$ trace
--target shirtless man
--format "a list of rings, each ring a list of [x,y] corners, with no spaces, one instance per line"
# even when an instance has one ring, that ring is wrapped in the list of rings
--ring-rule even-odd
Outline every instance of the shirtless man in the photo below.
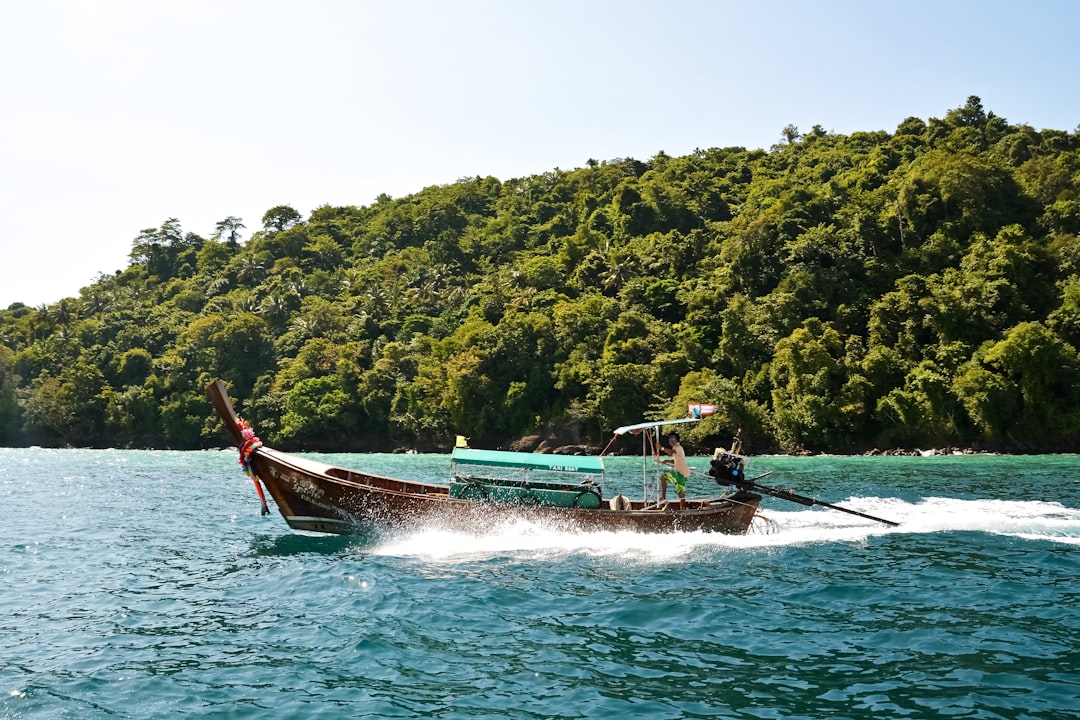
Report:
[[[680,435],[676,432],[672,432],[668,437],[669,448],[662,448],[663,452],[673,456],[669,459],[660,460],[661,464],[673,465],[673,469],[665,472],[661,475],[661,501],[666,500],[667,485],[669,481],[673,482],[677,494],[680,499],[680,506],[685,508],[685,488],[690,472],[686,459],[684,450],[680,443]]]

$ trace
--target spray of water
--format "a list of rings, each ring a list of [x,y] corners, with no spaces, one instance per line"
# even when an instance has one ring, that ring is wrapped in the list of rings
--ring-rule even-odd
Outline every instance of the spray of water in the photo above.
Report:
[[[901,523],[895,528],[826,509],[767,510],[748,534],[737,536],[692,532],[660,536],[629,532],[572,532],[518,519],[478,535],[434,528],[384,541],[373,551],[379,555],[422,558],[432,562],[453,562],[499,557],[556,557],[575,554],[586,554],[598,557],[610,556],[660,562],[690,556],[698,549],[778,547],[816,543],[861,542],[872,536],[969,531],[1005,535],[1031,540],[1080,545],[1080,511],[1053,502],[990,500],[964,500],[928,497],[914,504],[893,498],[852,497],[839,505]]]

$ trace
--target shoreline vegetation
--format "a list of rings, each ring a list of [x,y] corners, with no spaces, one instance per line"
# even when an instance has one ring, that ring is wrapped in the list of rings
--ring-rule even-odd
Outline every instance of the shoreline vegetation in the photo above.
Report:
[[[1080,130],[1037,129],[995,116],[974,96],[940,118],[907,118],[895,129],[838,134],[787,126],[771,149],[709,148],[676,158],[661,151],[647,161],[621,158],[519,178],[472,177],[396,199],[382,194],[369,206],[317,207],[306,217],[287,204],[270,208],[250,235],[242,218],[226,217],[207,237],[188,231],[173,217],[133,238],[128,267],[99,276],[76,296],[36,308],[16,303],[0,311],[0,445],[199,449],[220,446],[224,433],[203,391],[215,377],[225,380],[240,412],[268,445],[287,451],[363,452],[389,448],[438,449],[465,435],[479,447],[506,447],[526,437],[555,436],[554,447],[601,447],[614,427],[653,418],[682,417],[691,403],[713,403],[718,411],[683,433],[688,447],[725,447],[736,429],[753,454],[902,454],[873,448],[962,448],[961,452],[1042,453],[1080,451]]]
[[[830,452],[826,450],[815,452],[807,450],[788,452],[747,453],[748,457],[814,458],[825,457],[854,458],[936,458],[978,456],[1026,457],[1031,456],[1054,456],[1058,454],[1076,454],[1071,452],[1003,452],[995,450],[978,450],[971,448],[944,447],[940,448],[897,448],[883,449],[875,448],[861,452]],[[120,450],[182,452],[228,452],[236,449],[227,445],[211,445],[201,448],[176,449],[172,448],[105,447],[47,446],[32,445],[28,446],[0,446],[0,450]],[[565,454],[569,456],[596,456],[604,448],[577,446],[531,450],[543,454]],[[311,452],[341,454],[421,454],[415,448],[397,447],[390,450],[372,450],[360,452],[316,450]],[[622,448],[614,452],[608,451],[604,457],[627,458],[640,458],[640,450]],[[712,450],[690,448],[687,458],[706,458],[711,456]],[[444,454],[449,458],[451,447],[424,451],[427,454]]]

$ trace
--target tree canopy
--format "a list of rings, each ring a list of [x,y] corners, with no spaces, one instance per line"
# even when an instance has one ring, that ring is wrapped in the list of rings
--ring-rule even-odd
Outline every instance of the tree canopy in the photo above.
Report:
[[[908,118],[894,130],[833,134],[817,126],[806,135],[790,124],[770,151],[717,147],[674,158],[661,152],[649,160],[617,159],[515,179],[467,178],[396,199],[381,194],[371,206],[317,207],[307,219],[286,204],[271,208],[245,243],[241,218],[224,218],[209,239],[185,232],[175,217],[134,237],[129,266],[50,306],[0,309],[0,443],[195,448],[221,445],[224,437],[202,390],[213,377],[226,379],[239,409],[267,442],[291,449],[354,450],[443,447],[460,433],[489,448],[569,424],[597,444],[619,425],[686,412],[687,402],[715,403],[719,412],[687,432],[690,444],[724,444],[737,427],[753,451],[862,451],[873,447],[962,446],[1008,451],[1080,450],[1080,133],[1009,124],[972,97],[941,119]]]

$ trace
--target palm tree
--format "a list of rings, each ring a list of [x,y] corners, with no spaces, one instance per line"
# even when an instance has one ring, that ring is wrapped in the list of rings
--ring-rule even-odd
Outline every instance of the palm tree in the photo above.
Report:
[[[266,268],[262,262],[253,256],[246,256],[242,258],[237,276],[239,281],[254,285],[264,280]]]

